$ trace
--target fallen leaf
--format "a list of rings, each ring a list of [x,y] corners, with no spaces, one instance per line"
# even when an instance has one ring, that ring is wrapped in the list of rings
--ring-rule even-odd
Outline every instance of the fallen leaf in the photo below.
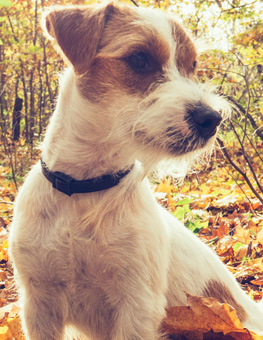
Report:
[[[225,221],[220,221],[219,223],[219,227],[217,231],[217,236],[220,238],[224,237],[224,236],[229,234],[230,229],[229,222]]]
[[[257,237],[257,242],[261,244],[262,246],[263,244],[263,229],[262,229],[258,232]]]
[[[249,244],[250,240],[250,233],[248,229],[244,229],[243,227],[237,227],[234,235],[239,242],[241,242],[245,244]]]
[[[249,245],[246,245],[239,247],[237,251],[235,252],[235,256],[236,260],[240,261],[241,260],[246,256],[247,256],[248,246]]]
[[[263,340],[263,336],[258,335],[255,333],[243,328],[242,324],[238,318],[235,310],[227,304],[222,304],[213,298],[208,298],[193,296],[187,293],[187,300],[188,306],[171,307],[167,309],[167,315],[163,322],[163,330],[170,335],[180,335],[187,339],[192,340],[215,339],[220,339],[229,340],[233,339],[238,340]]]
[[[5,226],[5,222],[3,218],[1,216],[0,219],[0,228],[6,227]]]
[[[254,285],[262,286],[261,285],[263,286],[263,278],[258,278],[260,279],[252,280],[249,282],[252,283]]]

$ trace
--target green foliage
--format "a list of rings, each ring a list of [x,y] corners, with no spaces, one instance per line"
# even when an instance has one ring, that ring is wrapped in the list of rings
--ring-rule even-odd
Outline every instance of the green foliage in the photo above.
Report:
[[[7,7],[13,6],[12,5],[12,4],[10,0],[0,0],[0,6]]]
[[[202,228],[206,227],[208,223],[203,221],[197,213],[193,213],[190,208],[190,205],[194,200],[190,198],[186,198],[175,203],[175,206],[177,206],[176,210],[172,213],[178,220],[183,221],[186,227],[190,230],[195,233],[198,233]]]
[[[245,256],[244,256],[241,261],[242,264],[244,264],[252,260],[250,259],[252,258]]]
[[[202,229],[206,227],[207,227],[208,223],[203,221],[197,214],[194,214],[193,216],[193,220],[186,220],[185,225],[188,229],[195,233],[197,233]]]
[[[181,200],[175,203],[176,206],[179,206],[175,209],[177,210],[173,213],[176,218],[180,220],[186,219],[185,218],[186,214],[190,213],[190,202],[191,204],[193,200],[188,198]]]
[[[236,253],[243,245],[244,247],[244,243],[240,242],[236,242],[233,246],[233,249]]]

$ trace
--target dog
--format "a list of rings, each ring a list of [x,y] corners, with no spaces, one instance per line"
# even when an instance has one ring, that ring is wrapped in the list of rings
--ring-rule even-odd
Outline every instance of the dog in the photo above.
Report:
[[[132,7],[122,4],[107,3],[98,5],[82,6],[52,7],[46,11],[43,20],[45,33],[55,44],[68,66],[60,81],[60,92],[55,110],[48,127],[42,148],[42,159],[31,170],[18,194],[10,236],[10,255],[20,291],[23,327],[27,340],[62,340],[69,325],[84,336],[96,340],[149,340],[166,338],[160,328],[167,307],[187,304],[186,293],[215,298],[234,307],[243,325],[251,329],[263,331],[263,308],[248,297],[239,286],[232,275],[213,252],[156,202],[146,175],[164,161],[187,165],[213,147],[218,126],[229,110],[225,100],[196,81],[197,51],[193,40],[173,17],[153,9]]]

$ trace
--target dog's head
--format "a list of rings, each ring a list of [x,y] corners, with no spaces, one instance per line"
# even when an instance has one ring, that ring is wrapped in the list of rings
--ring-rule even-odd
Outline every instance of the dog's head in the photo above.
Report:
[[[74,69],[77,87],[82,97],[95,108],[96,115],[104,115],[106,124],[104,141],[115,138],[115,144],[133,146],[135,151],[142,150],[141,155],[152,154],[153,158],[161,156],[179,156],[192,153],[197,150],[202,150],[213,144],[218,126],[228,110],[228,105],[223,99],[196,82],[197,51],[192,39],[181,26],[171,17],[159,11],[146,8],[138,8],[125,5],[115,5],[110,3],[106,5],[73,7],[54,7],[47,11],[44,18],[46,34],[55,41],[64,58]],[[87,119],[95,119],[94,116],[87,114]]]

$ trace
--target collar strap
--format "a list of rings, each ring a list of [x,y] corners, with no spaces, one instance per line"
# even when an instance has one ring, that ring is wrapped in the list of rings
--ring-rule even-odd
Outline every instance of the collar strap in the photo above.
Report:
[[[42,172],[47,179],[51,182],[53,187],[59,191],[69,196],[75,193],[90,193],[105,190],[113,187],[119,184],[120,180],[123,178],[132,170],[133,166],[129,169],[125,171],[120,171],[116,173],[112,174],[107,174],[99,177],[93,178],[86,180],[82,180],[78,181],[67,175],[60,172],[51,172],[48,168],[45,162],[41,159]]]

